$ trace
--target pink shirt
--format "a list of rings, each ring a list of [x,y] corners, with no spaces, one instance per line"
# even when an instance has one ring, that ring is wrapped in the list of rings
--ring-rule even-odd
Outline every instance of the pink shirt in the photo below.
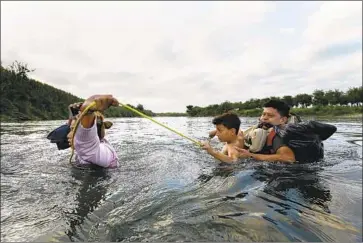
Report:
[[[109,168],[114,168],[119,166],[118,157],[115,150],[111,144],[105,139],[100,140],[97,134],[96,120],[95,119],[94,124],[91,128],[84,128],[80,123],[75,135],[74,141],[74,145],[76,153],[76,162],[81,165],[85,165],[94,164],[102,167]]]

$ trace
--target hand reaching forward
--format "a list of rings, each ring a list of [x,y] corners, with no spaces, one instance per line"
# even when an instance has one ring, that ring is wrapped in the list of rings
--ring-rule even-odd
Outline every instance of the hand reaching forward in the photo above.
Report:
[[[251,152],[245,149],[240,148],[236,146],[235,147],[235,148],[238,152],[238,157],[241,158],[250,158],[252,154]]]
[[[115,98],[111,95],[93,95],[86,100],[81,107],[81,111],[83,111],[90,103],[94,101],[95,103],[95,105],[89,110],[94,111],[98,111],[102,112],[107,109],[111,106],[118,106],[119,104],[119,103],[116,98]]]

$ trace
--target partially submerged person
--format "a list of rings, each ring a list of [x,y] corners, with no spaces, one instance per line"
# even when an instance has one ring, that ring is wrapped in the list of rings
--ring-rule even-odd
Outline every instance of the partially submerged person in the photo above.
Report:
[[[238,152],[238,158],[251,158],[262,161],[294,163],[295,162],[311,162],[321,160],[324,156],[324,147],[322,141],[327,139],[336,131],[336,127],[332,125],[316,122],[318,121],[301,122],[301,118],[290,112],[290,108],[285,102],[277,100],[271,100],[264,104],[263,111],[258,124],[251,127],[244,131],[240,131],[238,135],[238,142],[235,148]],[[210,138],[214,137],[217,131],[212,131],[208,134]]]
[[[68,140],[68,146],[63,145],[61,148],[57,142],[58,149],[65,149],[73,145],[76,152],[76,163],[79,165],[92,165],[92,164],[107,168],[114,168],[119,166],[118,156],[114,148],[105,138],[105,129],[109,129],[112,125],[112,123],[104,120],[103,112],[111,106],[118,106],[118,101],[110,95],[95,95],[88,98],[85,102],[72,104],[69,108],[72,110],[73,116],[69,119],[68,124],[61,127],[65,127],[59,135],[54,133],[57,129],[48,135],[48,140],[56,139],[56,137],[64,138]],[[91,102],[95,102],[95,106],[82,117],[79,116]],[[74,131],[74,126],[77,119],[81,119],[79,125],[74,134],[74,144],[72,144],[72,138]],[[63,133],[67,130],[67,134]]]
[[[281,101],[275,100],[271,100],[264,104],[263,112],[259,120],[261,122],[258,126],[269,133],[261,150],[257,152],[252,152],[244,147],[236,147],[236,149],[239,153],[238,158],[253,158],[257,160],[268,161],[275,161],[291,163],[295,162],[296,160],[294,152],[291,148],[284,143],[282,138],[277,134],[276,135],[276,130],[285,128],[284,127],[288,122],[290,114],[290,107],[285,103]]]
[[[215,158],[223,162],[230,163],[234,162],[238,160],[238,152],[235,147],[240,145],[241,142],[238,135],[239,130],[241,122],[239,118],[236,114],[230,113],[225,113],[221,115],[214,118],[212,122],[216,127],[215,134],[221,142],[226,142],[221,152],[214,150],[210,145],[209,141],[204,143],[202,148],[204,149],[211,155]]]

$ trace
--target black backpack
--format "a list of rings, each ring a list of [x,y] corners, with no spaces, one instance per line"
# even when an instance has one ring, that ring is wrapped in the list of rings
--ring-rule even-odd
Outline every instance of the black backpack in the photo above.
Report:
[[[327,139],[335,133],[337,129],[335,126],[328,124],[315,121],[306,121],[308,122],[291,123],[287,124],[284,128],[277,131],[278,136],[282,138],[284,143],[294,151],[296,160],[299,162],[312,162],[317,161],[324,158],[324,146],[323,141]]]

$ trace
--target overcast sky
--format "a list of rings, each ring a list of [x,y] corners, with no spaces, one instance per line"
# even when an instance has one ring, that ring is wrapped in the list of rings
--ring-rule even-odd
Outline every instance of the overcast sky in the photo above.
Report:
[[[25,62],[36,70],[31,77],[83,98],[100,93],[112,94],[122,102],[136,104],[141,103],[148,109],[158,112],[174,111],[185,112],[187,104],[203,106],[220,103],[227,100],[233,102],[272,96],[295,95],[299,93],[311,93],[316,89],[335,89],[346,90],[350,87],[362,86],[362,1],[347,2],[248,2],[244,1],[224,2],[127,2],[123,1],[103,2],[7,2],[1,2],[1,59],[4,67],[15,60]]]

